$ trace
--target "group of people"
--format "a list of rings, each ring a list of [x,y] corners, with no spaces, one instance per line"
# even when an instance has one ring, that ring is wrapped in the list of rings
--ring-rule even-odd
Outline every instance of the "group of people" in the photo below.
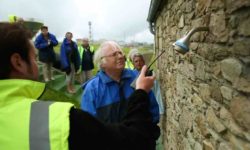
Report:
[[[87,38],[83,38],[81,41],[81,44],[77,45],[77,43],[72,40],[73,36],[72,32],[67,32],[61,46],[60,51],[60,56],[61,68],[66,74],[67,91],[72,94],[76,92],[73,85],[75,80],[75,73],[76,73],[80,74],[80,82],[82,83],[86,81],[91,78],[91,71],[94,67],[93,60],[94,51],[93,46],[90,46]],[[57,46],[58,44],[56,37],[52,34],[48,32],[48,27],[46,26],[42,26],[41,29],[41,34],[38,35],[35,41],[35,46],[38,50],[39,61],[43,63],[43,73],[44,81],[47,82],[51,80],[54,80],[52,69],[53,63],[54,63],[56,59],[56,55],[53,47]]]
[[[83,93],[81,103],[81,109],[74,108],[72,104],[68,103],[41,101],[39,99],[44,93],[46,83],[38,82],[38,68],[36,62],[35,47],[31,41],[31,37],[28,31],[20,25],[16,24],[0,23],[0,64],[1,69],[0,72],[0,128],[1,132],[0,143],[0,149],[87,149],[96,150],[94,149],[137,150],[152,150],[156,148],[156,141],[160,134],[160,130],[157,124],[159,121],[159,105],[152,90],[155,78],[152,76],[145,76],[147,69],[144,64],[137,61],[138,53],[134,53],[130,58],[135,67],[135,70],[125,69],[126,56],[118,44],[113,41],[103,42],[94,55],[94,61],[100,69],[96,75],[83,84]],[[72,39],[72,33],[67,32],[61,47],[62,68],[67,74],[67,81],[72,82],[75,74],[82,64],[86,63],[82,59],[93,55],[89,47],[89,56],[83,55],[80,49]],[[47,32],[48,28],[42,28],[46,34],[42,32],[40,40],[45,41],[43,44],[38,44],[40,34],[35,41],[35,46],[40,48],[39,53],[45,57],[39,59],[44,62],[44,70],[49,70],[51,66],[51,62],[54,58],[54,53],[51,57],[41,53],[47,50],[53,53],[53,46],[59,44],[54,36]],[[51,73],[48,73],[47,80],[53,80]],[[130,85],[136,79],[135,89]],[[68,90],[73,91],[72,87],[68,86]],[[86,48],[83,41],[82,50]]]
[[[91,114],[104,123],[115,123],[120,122],[126,113],[128,98],[133,92],[134,88],[131,84],[136,79],[145,63],[143,55],[136,49],[131,50],[128,56],[129,60],[134,68],[127,69],[125,65],[126,63],[126,57],[120,46],[115,41],[107,41],[101,44],[98,50],[94,53],[94,49],[90,46],[87,38],[82,39],[81,43],[78,47],[76,42],[72,41],[73,34],[71,32],[67,32],[61,46],[60,57],[62,69],[66,74],[67,89],[70,94],[75,92],[73,85],[75,80],[75,73],[83,70],[82,74],[83,92],[81,102],[81,109]],[[54,58],[53,46],[56,46],[58,43],[54,35],[50,34],[47,27],[43,26],[41,29],[42,33],[36,38],[35,44],[37,49],[39,49],[39,57],[40,61],[49,63],[44,63],[44,75],[46,74],[46,70],[51,70],[51,62]],[[158,83],[156,80],[154,83],[153,90],[149,92],[150,104],[150,111],[153,117],[153,121],[156,125],[159,120],[159,112],[163,113],[162,101]],[[91,79],[91,71],[94,67],[93,58],[99,69],[97,74]],[[41,45],[47,45],[45,51]],[[49,80],[51,76],[51,73],[49,73]]]

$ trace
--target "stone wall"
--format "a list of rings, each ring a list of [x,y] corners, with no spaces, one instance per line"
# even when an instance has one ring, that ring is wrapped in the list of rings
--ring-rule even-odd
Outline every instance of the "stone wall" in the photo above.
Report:
[[[163,136],[163,140],[165,149],[174,150],[180,149],[185,150],[193,149],[196,150],[214,150],[212,149],[224,150],[237,149],[241,150],[250,149],[250,0],[166,0],[156,20],[155,51],[158,53],[165,48],[166,52],[157,63],[158,70],[157,71],[161,86],[165,107],[165,112],[161,122]],[[173,50],[172,44],[193,28],[200,26],[210,26],[210,32],[200,32],[196,33],[192,36],[190,45],[191,49],[189,53],[182,55]]]

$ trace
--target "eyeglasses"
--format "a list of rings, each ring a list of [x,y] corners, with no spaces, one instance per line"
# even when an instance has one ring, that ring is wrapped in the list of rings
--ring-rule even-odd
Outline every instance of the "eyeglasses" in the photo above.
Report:
[[[101,59],[105,57],[118,57],[120,55],[124,56],[124,53],[121,51],[116,51],[114,52],[109,55],[102,56]]]

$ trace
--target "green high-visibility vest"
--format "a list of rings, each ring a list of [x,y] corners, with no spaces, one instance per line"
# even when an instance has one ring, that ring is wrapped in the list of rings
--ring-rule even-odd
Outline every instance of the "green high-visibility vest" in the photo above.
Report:
[[[69,113],[71,108],[74,104],[58,102],[42,101],[37,100],[42,94],[45,89],[45,84],[38,82],[29,80],[11,79],[6,80],[0,80],[0,146],[0,150],[64,150],[68,150],[68,140],[70,124],[69,119]]]

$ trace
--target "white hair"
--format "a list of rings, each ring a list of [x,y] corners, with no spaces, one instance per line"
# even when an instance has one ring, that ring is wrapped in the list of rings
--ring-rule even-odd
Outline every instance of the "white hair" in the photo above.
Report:
[[[95,53],[94,56],[94,61],[97,65],[99,69],[103,69],[101,67],[102,64],[106,63],[106,59],[104,58],[103,57],[105,53],[105,50],[110,49],[118,49],[122,51],[121,47],[115,42],[113,41],[105,41],[107,42],[103,42]]]
[[[131,49],[128,54],[128,59],[129,57],[130,61],[132,61],[135,54],[140,52],[137,50],[139,49]]]
[[[144,60],[142,61],[145,61],[144,58],[143,54],[141,52],[140,53],[138,49],[131,49],[128,55],[129,58],[132,63],[133,63],[135,57],[140,57]]]
[[[88,41],[90,40],[86,37],[82,38],[82,41]]]

